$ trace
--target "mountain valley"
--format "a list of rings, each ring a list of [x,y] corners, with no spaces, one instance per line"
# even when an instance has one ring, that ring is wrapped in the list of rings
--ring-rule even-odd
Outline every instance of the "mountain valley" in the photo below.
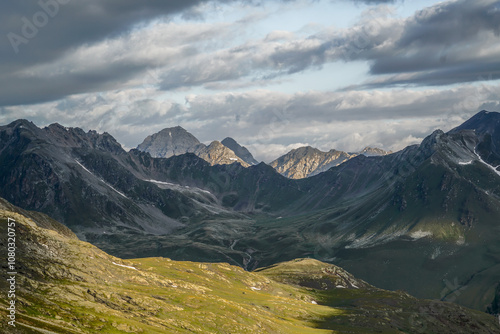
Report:
[[[336,266],[311,259],[300,259],[278,264],[252,272],[224,263],[179,262],[164,258],[148,258],[124,260],[109,255],[89,244],[81,241],[64,226],[45,215],[20,209],[0,198],[0,245],[4,250],[7,243],[7,226],[13,224],[16,235],[15,300],[2,294],[0,316],[7,318],[7,306],[15,301],[15,328],[4,321],[0,322],[1,332],[17,333],[193,333],[332,333],[393,333],[424,332],[455,333],[459,332],[492,333],[500,330],[494,317],[450,303],[416,299],[403,292],[392,292],[376,288]],[[2,289],[6,281],[7,266],[2,264]]]
[[[500,202],[500,154],[500,113],[482,111],[460,126],[446,133],[436,130],[420,144],[387,155],[359,154],[319,174],[298,179],[286,178],[269,165],[248,160],[246,168],[240,163],[211,164],[188,150],[197,144],[192,138],[177,150],[167,149],[170,158],[154,158],[150,153],[135,149],[126,152],[112,136],[54,124],[42,129],[23,119],[0,128],[0,196],[19,207],[44,213],[68,227],[83,241],[87,241],[113,256],[126,259],[165,257],[176,261],[225,262],[250,271],[299,258],[311,258],[341,266],[364,281],[387,290],[403,290],[416,297],[448,301],[485,312],[498,313],[500,296],[499,236]],[[250,158],[238,152],[239,160]],[[233,149],[224,146],[236,156],[237,147]],[[161,146],[149,145],[160,153]]]

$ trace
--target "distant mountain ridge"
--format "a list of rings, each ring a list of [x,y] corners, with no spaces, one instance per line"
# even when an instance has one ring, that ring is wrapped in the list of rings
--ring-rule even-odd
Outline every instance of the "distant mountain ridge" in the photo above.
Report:
[[[350,159],[353,156],[348,153],[334,150],[330,150],[329,152],[323,152],[310,146],[295,149],[273,161],[269,164],[278,172],[284,176],[293,179],[302,179],[319,173],[327,170],[332,167],[336,166]]]
[[[293,179],[301,179],[316,175],[340,164],[359,155],[372,156],[382,156],[391,153],[377,148],[367,147],[360,152],[354,153],[349,153],[332,149],[326,153],[310,146],[306,147],[301,147],[293,150],[273,161],[269,164],[284,176]]]
[[[259,163],[248,150],[236,142],[233,138],[227,137],[221,142],[215,140],[207,146],[202,143],[194,136],[180,126],[164,129],[157,133],[148,136],[142,143],[137,146],[138,150],[149,153],[154,158],[167,158],[192,152],[212,165],[239,163],[245,168]],[[361,152],[349,153],[333,149],[327,152],[309,146],[293,150],[273,161],[269,164],[279,173],[288,178],[295,179],[307,178],[325,171],[359,155],[370,156],[383,156],[391,153],[378,148],[366,147]]]
[[[207,146],[199,146],[193,153],[208,162],[212,165],[217,165],[232,164],[236,162],[240,163],[244,168],[251,165],[239,157],[229,148],[218,141],[213,141]]]
[[[232,150],[237,156],[250,165],[255,165],[259,163],[252,155],[248,150],[247,148],[242,146],[236,142],[233,138],[227,137],[220,143]]]
[[[382,156],[387,155],[393,153],[392,151],[386,151],[379,148],[365,147],[364,149],[359,152],[357,152],[358,155],[373,156]]]
[[[195,152],[198,148],[204,146],[197,138],[180,126],[170,128],[166,128],[145,138],[143,142],[137,146],[138,150],[150,153],[154,157],[168,158],[172,156]]]
[[[238,156],[229,148],[216,140],[207,146],[202,143],[194,136],[180,126],[164,129],[159,132],[149,136],[140,144],[137,147],[138,150],[149,153],[152,157],[159,158],[169,158],[173,156],[189,153],[193,153],[206,161],[212,165],[223,164],[231,164],[237,162],[246,167],[252,165]],[[240,146],[236,143],[239,148]]]

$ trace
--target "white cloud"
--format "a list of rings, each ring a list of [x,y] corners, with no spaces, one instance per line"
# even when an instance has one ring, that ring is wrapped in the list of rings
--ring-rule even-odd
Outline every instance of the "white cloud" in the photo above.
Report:
[[[291,94],[262,90],[237,93],[222,93],[211,95],[190,95],[186,97],[187,105],[160,98],[159,93],[152,87],[114,91],[106,93],[71,96],[60,102],[53,102],[27,107],[9,107],[1,109],[0,122],[4,124],[18,118],[27,118],[39,125],[46,125],[57,121],[64,125],[109,132],[127,147],[135,147],[148,135],[167,127],[180,125],[203,141],[221,140],[229,135],[250,149],[259,160],[270,161],[291,148],[307,144],[326,151],[332,149],[357,151],[366,146],[377,146],[384,149],[396,151],[410,144],[414,144],[438,128],[446,131],[460,124],[483,107],[499,107],[500,84],[492,83],[488,85],[470,85],[444,90],[407,90],[327,92],[314,91]]]

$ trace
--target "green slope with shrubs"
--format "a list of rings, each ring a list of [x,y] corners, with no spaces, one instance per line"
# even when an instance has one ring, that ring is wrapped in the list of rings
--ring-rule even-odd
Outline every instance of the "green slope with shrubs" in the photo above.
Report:
[[[354,277],[339,267],[310,259],[301,259],[278,264],[255,272],[248,272],[237,266],[221,263],[178,262],[165,258],[150,258],[123,260],[109,255],[88,243],[80,241],[68,232],[66,228],[44,215],[22,211],[2,200],[0,207],[0,246],[3,252],[7,250],[8,219],[15,220],[16,248],[16,328],[7,323],[7,309],[6,262],[2,263],[0,310],[0,331],[11,333],[286,333],[456,333],[464,332],[493,333],[500,330],[495,317],[448,303],[416,299],[402,292],[390,292],[376,288]]]

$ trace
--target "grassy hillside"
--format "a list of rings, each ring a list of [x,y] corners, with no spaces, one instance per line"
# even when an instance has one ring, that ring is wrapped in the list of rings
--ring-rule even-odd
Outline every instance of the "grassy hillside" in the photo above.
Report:
[[[252,272],[224,263],[177,262],[166,258],[151,258],[124,260],[111,256],[88,243],[77,240],[74,236],[61,234],[64,230],[54,221],[41,227],[40,216],[29,218],[15,207],[3,205],[4,210],[0,210],[0,247],[5,253],[7,242],[7,223],[9,218],[16,220],[16,290],[17,324],[14,329],[7,324],[6,263],[2,263],[0,310],[0,332],[16,333],[273,333],[456,333],[460,332],[493,333],[500,330],[494,318],[486,314],[466,309],[453,304],[416,299],[404,293],[380,290],[354,277],[338,267],[309,259],[295,260]]]

